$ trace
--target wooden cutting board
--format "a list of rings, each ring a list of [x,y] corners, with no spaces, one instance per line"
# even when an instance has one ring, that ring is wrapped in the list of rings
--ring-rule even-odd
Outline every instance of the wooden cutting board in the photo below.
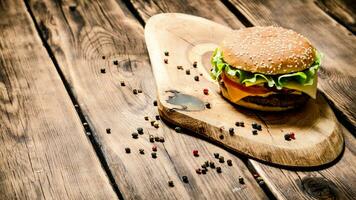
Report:
[[[281,165],[306,167],[324,165],[334,160],[342,153],[344,142],[341,130],[333,112],[320,93],[315,100],[310,100],[304,107],[297,110],[275,113],[260,112],[246,109],[232,105],[221,96],[217,84],[210,77],[209,72],[211,67],[210,58],[212,52],[231,29],[206,19],[185,14],[167,13],[153,16],[148,21],[145,28],[145,37],[158,90],[158,106],[161,116],[168,121],[178,126],[191,130],[195,133],[230,149],[257,159]],[[252,123],[262,124],[262,131],[258,131],[257,135],[252,134]],[[286,140],[284,136],[288,133],[295,133],[295,140]],[[244,127],[236,126],[234,122],[244,122]],[[233,136],[228,132],[231,127],[235,130]],[[206,87],[209,91],[208,96],[202,92]],[[210,103],[210,109],[205,105]],[[195,80],[198,76],[200,81]]]

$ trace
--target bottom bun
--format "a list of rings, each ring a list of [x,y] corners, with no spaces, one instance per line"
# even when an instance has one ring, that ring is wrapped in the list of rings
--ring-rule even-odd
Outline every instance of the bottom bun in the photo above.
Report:
[[[242,99],[238,101],[232,101],[225,87],[221,85],[220,84],[220,88],[223,96],[228,100],[233,103],[243,107],[255,110],[264,111],[270,111],[274,112],[281,111],[289,110],[300,106],[307,102],[308,98],[305,98],[305,100],[301,100],[304,102],[300,102],[297,104],[295,104],[287,106],[271,106],[263,105],[243,100],[245,99]]]

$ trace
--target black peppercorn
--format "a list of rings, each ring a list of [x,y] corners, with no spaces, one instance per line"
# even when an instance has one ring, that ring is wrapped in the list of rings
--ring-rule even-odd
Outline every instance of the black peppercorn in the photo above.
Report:
[[[257,124],[258,123],[254,122],[251,124],[253,129],[257,129]]]
[[[157,136],[153,139],[157,142],[161,141],[159,140],[161,139]]]
[[[114,60],[113,63],[114,65],[118,65],[118,61],[116,60]]]
[[[149,135],[149,140],[152,144],[154,141],[154,137],[151,135]]]
[[[105,72],[106,74],[106,69],[105,68],[101,68],[100,71],[100,72],[104,74]]]
[[[151,155],[152,158],[157,158],[157,153],[156,152],[152,152]]]
[[[128,153],[129,153],[131,152],[130,148],[126,147],[128,148],[125,148],[125,152]]]
[[[142,93],[142,90],[140,89],[137,90],[138,93]]]
[[[219,162],[222,163],[226,162],[224,161],[224,157],[222,156],[219,157]]]
[[[216,167],[216,169],[217,173],[221,173],[222,171],[221,167]]]
[[[133,89],[133,94],[138,94],[138,93],[137,89]]]
[[[262,131],[262,126],[258,124],[256,127],[257,130]]]
[[[201,170],[202,174],[206,174],[207,170],[207,169],[204,168]]]
[[[209,164],[210,168],[214,169],[215,167],[215,163],[214,162],[210,162]]]
[[[164,143],[162,142],[166,142],[165,141],[164,137],[160,137],[159,140],[159,142]]]
[[[153,103],[154,106],[157,106],[158,105],[157,100],[154,100]]]
[[[196,68],[197,66],[197,61],[194,61],[193,63],[193,67]]]
[[[207,103],[205,104],[206,108],[210,109],[211,108],[211,104],[209,103]]]
[[[240,184],[244,184],[244,178],[240,176],[239,177],[239,182]]]
[[[142,135],[144,132],[143,133],[143,128],[140,127],[138,128],[137,129],[138,134]]]
[[[143,118],[147,121],[150,119],[148,118],[150,117],[146,116]]]
[[[177,66],[178,71],[179,70],[183,70],[183,67],[181,66]]]
[[[174,187],[174,182],[172,181],[168,181],[168,185],[171,187]]]
[[[111,134],[111,129],[109,128],[107,128],[106,131],[107,134]]]
[[[138,137],[138,133],[134,133],[136,132],[132,133],[132,137],[135,139],[139,138]]]
[[[144,154],[144,149],[139,149],[139,153],[142,154]]]
[[[168,59],[164,59],[164,63],[167,64],[168,64]]]
[[[222,141],[224,139],[224,135],[221,134],[219,137]]]
[[[153,120],[150,122],[152,127],[153,125],[154,127],[154,123],[157,121]]]
[[[107,57],[103,56],[102,55],[102,59],[105,59]]]
[[[232,137],[234,134],[234,128],[229,128],[229,133]]]
[[[232,166],[232,160],[228,159],[227,162],[228,166]]]
[[[285,134],[284,136],[285,140],[290,141],[291,139],[290,134]]]
[[[210,165],[209,161],[205,161],[205,163],[204,163],[206,167],[209,167],[209,163]]]
[[[196,169],[196,173],[199,174],[201,174],[201,169],[199,168],[200,169]]]
[[[240,126],[243,127],[245,127],[244,122],[240,122]]]
[[[165,56],[169,56],[169,52],[167,51],[164,52]]]
[[[186,72],[186,75],[190,75],[190,70],[188,69],[184,72]]]
[[[219,153],[214,153],[214,155],[213,153],[214,157],[218,159],[219,157]]]
[[[199,76],[194,76],[194,80],[197,81],[199,81]]]
[[[182,180],[184,183],[188,183],[189,181],[187,176],[182,176]]]
[[[257,135],[258,134],[257,130],[253,130],[252,133],[253,135]]]
[[[155,116],[156,120],[160,120],[160,116],[158,115]]]
[[[181,129],[178,125],[176,128],[175,126],[175,130],[177,133],[181,133]]]
[[[121,81],[120,84],[121,86],[125,86],[126,85],[124,81]]]
[[[235,122],[236,127],[237,126],[240,126],[240,122]]]

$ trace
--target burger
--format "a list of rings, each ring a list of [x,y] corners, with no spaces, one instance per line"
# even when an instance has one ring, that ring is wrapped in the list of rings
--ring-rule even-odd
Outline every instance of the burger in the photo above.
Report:
[[[215,49],[211,59],[212,66],[211,73],[212,78],[218,82],[222,95],[227,99],[233,103],[247,108],[264,111],[282,111],[302,106],[311,98],[315,99],[317,90],[317,72],[320,66],[320,62],[321,56],[308,40],[302,35],[290,30],[280,27],[252,27],[233,31],[226,36],[219,47]]]

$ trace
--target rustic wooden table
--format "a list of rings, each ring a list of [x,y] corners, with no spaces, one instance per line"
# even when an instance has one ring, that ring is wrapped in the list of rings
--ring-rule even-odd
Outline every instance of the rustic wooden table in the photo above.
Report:
[[[351,0],[286,1],[282,0],[260,1],[244,0],[180,0],[126,0],[92,0],[74,1],[33,0],[29,1],[15,0],[2,0],[0,7],[0,199],[299,199],[356,199],[356,143],[355,139],[356,125],[356,72],[355,3]],[[155,118],[158,109],[152,103],[156,98],[155,84],[144,40],[143,27],[150,16],[163,12],[181,12],[204,17],[236,29],[256,25],[278,25],[293,29],[308,37],[325,55],[320,73],[319,89],[327,98],[342,125],[346,144],[342,156],[332,164],[320,168],[306,169],[283,168],[266,164],[235,154],[208,142],[184,133],[176,133],[171,127],[160,121],[158,129],[152,127],[143,117]],[[222,166],[222,173],[196,174],[195,170],[204,160],[212,159],[215,152],[232,161],[233,166]],[[148,138],[148,133],[165,138],[165,143],[157,143],[157,159],[151,159],[151,144]],[[146,132],[135,141],[130,134],[140,127]],[[192,156],[192,149],[198,149],[201,156],[197,159]],[[136,88],[144,92],[135,95],[131,91]],[[131,148],[131,154],[124,153],[126,146]],[[188,176],[188,184],[181,180],[182,176]],[[143,155],[138,153],[140,147],[147,152]],[[239,183],[239,177],[244,178],[244,184]],[[174,187],[168,185],[169,180],[173,181]],[[122,87],[120,81],[124,81],[126,86]]]

